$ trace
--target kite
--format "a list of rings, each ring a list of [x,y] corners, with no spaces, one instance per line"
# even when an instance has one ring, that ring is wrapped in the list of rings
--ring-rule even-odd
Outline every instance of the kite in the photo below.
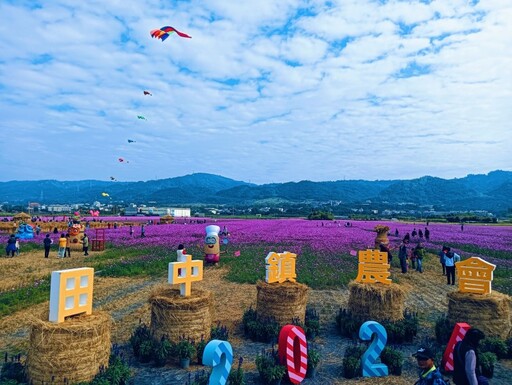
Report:
[[[118,158],[118,161],[121,163],[129,163],[129,161],[127,161],[123,158]]]
[[[143,91],[144,95],[147,95],[152,96],[152,93],[146,90]]]
[[[109,197],[109,194],[105,192],[103,192],[100,194],[104,197]]]
[[[116,181],[116,178],[112,176],[110,176],[110,180],[112,181]]]
[[[176,32],[180,37],[187,38],[192,38],[189,35],[179,31],[174,28],[170,26],[165,26],[159,29],[151,30],[150,33],[153,38],[158,38],[162,40],[162,42],[166,40],[170,35],[171,33]]]
[[[140,115],[138,115],[137,118],[143,120],[147,120],[144,116]]]
[[[127,143],[135,143],[135,141],[130,139],[126,140],[129,142]]]

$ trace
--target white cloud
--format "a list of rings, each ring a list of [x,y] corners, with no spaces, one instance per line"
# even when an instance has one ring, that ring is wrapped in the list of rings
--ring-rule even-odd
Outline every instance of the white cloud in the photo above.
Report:
[[[508,167],[511,144],[512,58],[512,7],[501,1],[482,1],[475,5],[465,0],[437,0],[428,4],[418,1],[333,1],[331,6],[322,1],[268,0],[255,3],[206,0],[191,3],[148,0],[139,2],[58,0],[30,10],[16,3],[0,3],[0,90],[4,96],[0,101],[2,134],[16,130],[2,156],[9,161],[1,179],[106,179],[113,174],[120,180],[140,180],[205,171],[254,182],[309,180],[412,178],[426,174],[450,177]],[[149,30],[169,24],[193,36],[186,40],[174,34],[164,42],[149,37]],[[18,148],[34,148],[21,159],[17,156]],[[72,157],[81,165],[73,169],[67,166]],[[131,160],[129,164],[117,164],[118,156]],[[154,96],[143,96],[143,89],[149,89]],[[147,117],[147,121],[136,119],[138,114]],[[138,141],[128,146],[126,138]]]

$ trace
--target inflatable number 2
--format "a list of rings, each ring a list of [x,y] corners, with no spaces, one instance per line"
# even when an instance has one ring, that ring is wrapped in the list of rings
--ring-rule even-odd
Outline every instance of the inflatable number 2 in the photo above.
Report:
[[[363,355],[361,361],[363,377],[371,377],[388,376],[388,367],[384,364],[380,364],[376,363],[377,358],[379,357],[387,342],[387,333],[384,327],[380,324],[374,321],[367,321],[361,325],[359,332],[359,337],[363,340],[367,341],[371,340],[373,335],[376,335],[369,347]]]
[[[209,379],[208,385],[225,385],[230,372],[233,360],[233,351],[229,342],[220,340],[211,340],[206,346],[203,355],[203,365],[213,366],[213,369]]]

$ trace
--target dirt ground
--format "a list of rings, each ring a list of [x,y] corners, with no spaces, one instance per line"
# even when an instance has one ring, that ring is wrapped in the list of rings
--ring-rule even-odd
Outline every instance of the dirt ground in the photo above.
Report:
[[[376,379],[345,380],[341,374],[341,363],[344,350],[351,340],[339,337],[335,325],[335,317],[340,307],[348,303],[348,289],[332,290],[310,290],[309,305],[315,307],[320,314],[322,331],[314,344],[322,353],[322,360],[317,378],[305,380],[304,384],[365,384],[397,385],[414,384],[416,377],[416,364],[410,355],[417,347],[418,343],[403,347],[406,359],[402,376],[392,376]],[[97,276],[94,283],[94,309],[109,311],[114,320],[112,341],[121,345],[125,344],[140,321],[149,323],[150,313],[148,298],[154,287],[166,283],[166,278],[106,278]],[[243,312],[256,302],[256,286],[251,284],[237,284],[226,281],[224,277],[226,270],[221,267],[209,267],[205,269],[204,280],[196,286],[213,291],[215,299],[215,321],[227,326],[230,331],[230,340],[236,356],[244,356],[244,368],[248,373],[248,384],[259,384],[253,358],[262,349],[270,346],[251,342],[243,338],[240,329]],[[427,336],[433,336],[432,323],[438,315],[447,311],[446,292],[455,290],[455,286],[447,286],[437,261],[433,258],[425,262],[425,272],[421,274],[414,271],[402,275],[396,267],[392,267],[392,279],[402,285],[408,292],[406,307],[423,314],[423,326],[418,341]],[[46,276],[53,270],[87,266],[87,261],[78,251],[70,259],[43,258],[42,252],[29,252],[14,258],[0,258],[0,291],[4,291]],[[48,301],[0,319],[0,352],[25,352],[28,347],[28,338],[32,317],[38,316],[48,309]],[[185,384],[189,372],[203,368],[193,365],[189,371],[178,369],[171,365],[161,368],[138,364],[130,357],[129,348],[125,350],[135,370],[131,383],[139,385]],[[510,384],[509,380],[512,375],[511,361],[500,361],[497,366],[495,378],[491,381],[492,385]]]

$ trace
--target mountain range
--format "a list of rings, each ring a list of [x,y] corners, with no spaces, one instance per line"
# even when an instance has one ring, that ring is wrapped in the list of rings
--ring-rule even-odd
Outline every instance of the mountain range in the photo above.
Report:
[[[321,182],[304,181],[258,185],[211,174],[199,173],[166,179],[134,182],[109,182],[96,180],[66,181],[49,180],[0,182],[0,202],[12,204],[34,202],[49,204],[82,203],[102,202],[166,205],[205,204],[256,205],[264,202],[301,203],[313,203],[333,201],[346,205],[368,202],[395,205],[411,204],[421,206],[431,205],[441,210],[484,210],[498,212],[504,212],[512,208],[512,171],[497,170],[487,174],[469,175],[463,178],[445,179],[429,176],[408,180],[384,180],[380,181],[344,180]],[[103,192],[109,193],[109,197],[102,197]]]

